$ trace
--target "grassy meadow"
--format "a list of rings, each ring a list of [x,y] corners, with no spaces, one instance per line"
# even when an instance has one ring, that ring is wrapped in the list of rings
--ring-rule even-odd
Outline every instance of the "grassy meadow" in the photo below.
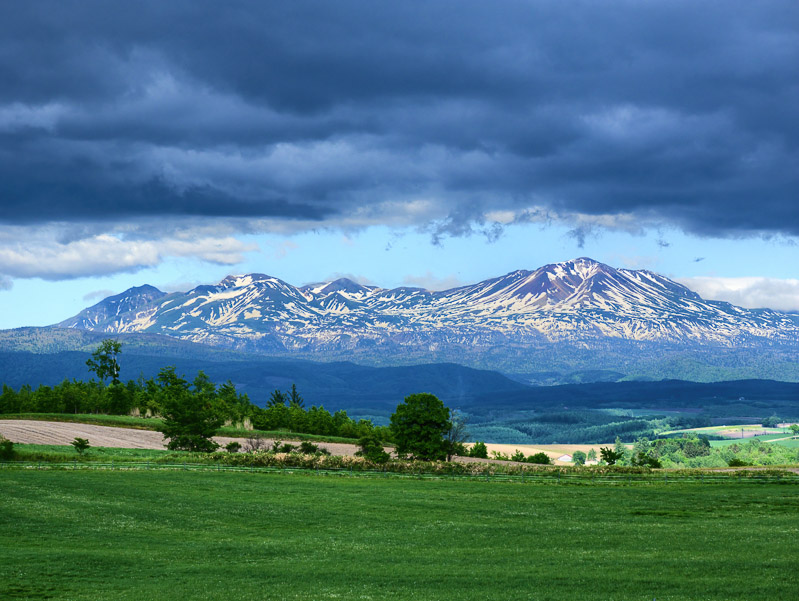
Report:
[[[80,456],[72,446],[36,444],[15,444],[15,460],[33,462],[37,461],[56,462],[67,462],[71,461],[88,462],[128,461],[132,462],[153,461],[169,457],[192,457],[191,453],[180,451],[172,451],[166,450],[92,446]]]
[[[0,599],[124,600],[402,599],[679,600],[779,599],[791,597],[798,586],[799,486],[792,484],[717,483],[709,484],[558,485],[436,480],[432,481],[234,473],[0,470]]]

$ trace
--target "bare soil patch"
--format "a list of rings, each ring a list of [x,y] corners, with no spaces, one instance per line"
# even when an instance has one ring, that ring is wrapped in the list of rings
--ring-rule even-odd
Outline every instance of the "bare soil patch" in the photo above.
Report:
[[[578,450],[588,453],[593,448],[599,456],[600,447],[605,446],[613,447],[614,443],[598,444],[589,445],[581,444],[504,444],[486,443],[488,452],[495,451],[511,455],[517,450],[521,451],[526,456],[532,455],[539,452],[543,452],[548,455],[555,465],[572,465],[572,462],[566,462],[558,461],[558,458],[566,454],[571,455]]]
[[[161,433],[153,431],[75,423],[31,420],[0,420],[0,434],[13,442],[25,444],[68,445],[77,437],[88,439],[92,446],[100,447],[147,449],[167,449]],[[587,451],[593,447],[598,450],[599,445],[531,445],[487,444],[488,449],[512,455],[517,449],[528,455],[543,451],[558,465],[569,465],[569,463],[558,462],[557,457],[578,449]],[[358,449],[355,444],[319,442],[314,444],[336,456],[353,456]],[[234,441],[239,442],[246,451],[247,439],[215,436],[214,440],[223,446]],[[480,459],[465,457],[454,457],[455,461],[466,463],[478,462],[483,463],[509,463],[490,459]],[[264,448],[270,448],[276,439],[266,438],[262,439]],[[300,441],[288,437],[279,439],[283,442],[299,445]],[[386,452],[393,452],[392,448],[386,448]]]
[[[74,423],[27,420],[0,420],[0,433],[13,442],[25,444],[69,445],[76,437],[87,438],[93,447],[104,447],[144,449],[166,449],[165,440],[160,432]],[[321,442],[315,444],[335,455],[353,455],[358,450],[355,444]],[[224,446],[230,442],[236,441],[246,446],[246,439],[225,437],[214,437],[215,441]],[[263,439],[265,446],[271,446],[274,439]],[[280,440],[294,444],[300,443],[286,438]]]

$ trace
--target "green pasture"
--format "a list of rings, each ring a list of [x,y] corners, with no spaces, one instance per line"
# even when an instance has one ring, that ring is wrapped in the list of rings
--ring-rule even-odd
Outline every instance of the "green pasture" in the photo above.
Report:
[[[790,438],[793,435],[789,432],[786,434],[772,434],[761,436],[743,438],[733,438],[722,440],[709,440],[711,447],[723,447],[735,444],[745,444],[750,441],[754,440],[791,447],[798,446],[794,444],[798,440]]]
[[[775,441],[773,444],[779,444],[791,448],[799,448],[799,439],[795,438],[791,438],[791,439]]]
[[[107,447],[91,447],[80,456],[73,446],[33,444],[15,444],[14,448],[16,461],[38,461],[59,462],[75,460],[83,462],[132,461],[150,461],[169,456],[189,456],[193,454],[180,451]]]
[[[763,436],[778,435],[790,435],[791,431],[786,428],[765,427],[759,424],[744,424],[742,425],[730,425],[710,426],[695,428],[691,428],[665,431],[658,433],[661,435],[668,435],[684,433],[716,435],[723,431],[733,431],[739,433],[743,430],[745,432],[757,432],[764,431],[769,433]]]
[[[0,599],[113,600],[413,599],[580,600],[749,600],[790,598],[798,586],[799,485],[746,483],[595,485],[591,486],[349,478],[331,476],[190,472],[0,470]]]

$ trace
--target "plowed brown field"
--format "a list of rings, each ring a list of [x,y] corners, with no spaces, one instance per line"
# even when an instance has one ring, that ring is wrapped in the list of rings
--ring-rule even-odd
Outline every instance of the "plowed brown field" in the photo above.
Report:
[[[0,434],[13,442],[28,444],[69,445],[76,437],[85,438],[95,447],[137,448],[142,449],[166,449],[162,433],[153,431],[75,423],[28,420],[0,420]],[[544,450],[556,465],[568,465],[568,462],[561,462],[556,459],[563,454],[579,449],[587,452],[592,447],[598,451],[600,445],[527,445],[487,444],[489,451],[494,450],[510,455],[518,449],[528,455]],[[315,444],[327,450],[332,454],[341,456],[354,455],[358,448],[353,444],[324,442]],[[213,437],[222,446],[236,440],[246,447],[246,438]],[[456,457],[456,461],[470,462],[477,461],[493,463],[496,461]],[[271,446],[274,439],[264,439],[265,447]],[[296,442],[287,437],[282,442]]]
[[[166,449],[161,432],[84,424],[27,420],[0,420],[0,433],[12,442],[28,444],[68,445],[77,437],[88,439],[92,446],[99,447],[134,448],[145,449]],[[340,443],[326,443],[318,443],[319,448],[324,448],[334,455],[353,455],[357,449],[356,445]],[[245,444],[247,439],[222,437],[214,437],[214,440],[222,445],[235,441]],[[271,445],[274,440],[265,440],[266,445]],[[284,441],[292,442],[287,437]]]

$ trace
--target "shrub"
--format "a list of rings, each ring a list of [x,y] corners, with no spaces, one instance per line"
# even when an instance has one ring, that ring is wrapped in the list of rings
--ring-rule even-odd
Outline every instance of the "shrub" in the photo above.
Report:
[[[632,461],[632,465],[638,467],[661,468],[662,466],[661,462],[657,459],[643,452],[639,452],[633,456]]]
[[[316,455],[330,455],[330,453],[327,449],[321,448],[319,446],[308,441],[303,441],[299,446],[299,450],[301,454]]]
[[[462,442],[452,442],[452,455],[459,456],[469,456],[469,451]]]
[[[481,442],[475,442],[469,451],[469,457],[488,459],[488,452],[485,443]]]
[[[551,465],[552,462],[550,458],[545,452],[540,452],[533,455],[527,456],[526,462],[536,464],[547,465]]]
[[[299,449],[300,453],[305,454],[313,454],[319,451],[319,447],[313,443],[308,441],[302,441],[300,445],[299,444]]]
[[[201,435],[183,434],[172,436],[167,446],[168,450],[181,450],[194,452],[207,453],[215,451],[220,445],[211,439]]]
[[[359,439],[358,444],[360,448],[356,453],[357,456],[362,457],[369,461],[379,464],[384,464],[388,461],[390,457],[388,453],[386,453],[380,441],[375,434],[369,434]]]
[[[511,457],[512,462],[513,461],[519,462],[523,462],[525,461],[525,457],[524,453],[517,449]]]
[[[80,437],[76,437],[71,443],[71,444],[80,455],[81,455],[91,446],[88,440]]]
[[[582,451],[578,450],[572,454],[572,460],[575,465],[583,465],[586,463],[587,457],[586,453]]]
[[[624,458],[624,453],[619,451],[614,450],[608,447],[600,447],[600,455],[602,460],[609,465],[615,465],[617,461]]]
[[[15,443],[1,436],[0,437],[0,459],[5,460],[9,460],[14,458],[15,454],[13,447]]]
[[[245,444],[245,452],[250,452],[262,450],[266,447],[266,439],[261,435],[256,433],[247,438]]]
[[[742,467],[751,465],[747,462],[737,457],[733,457],[727,461],[729,467]]]
[[[225,446],[225,450],[231,453],[238,453],[242,446],[239,442],[235,441],[232,441]]]
[[[287,443],[284,445],[283,441],[278,440],[274,440],[272,444],[271,449],[267,449],[273,453],[288,452],[293,451],[293,446]],[[284,449],[288,446],[288,450],[284,451],[281,449]]]

